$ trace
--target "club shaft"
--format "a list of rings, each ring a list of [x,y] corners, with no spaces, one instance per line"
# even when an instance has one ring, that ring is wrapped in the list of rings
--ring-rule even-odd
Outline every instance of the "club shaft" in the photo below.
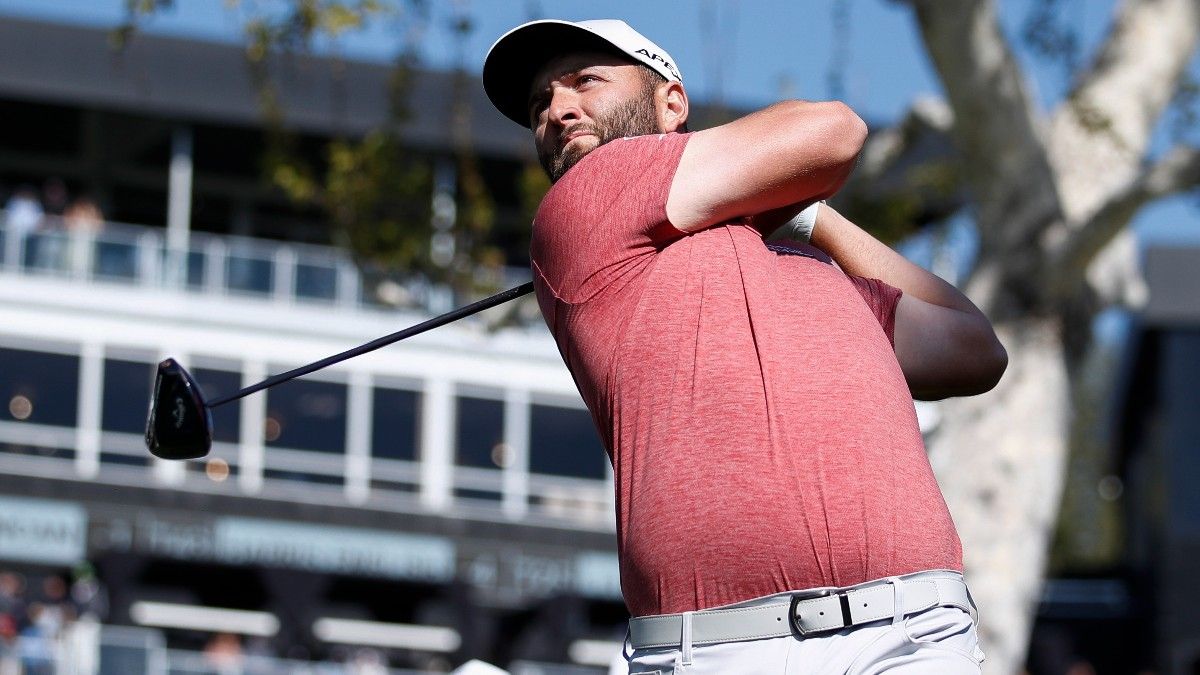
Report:
[[[392,334],[378,338],[368,343],[295,369],[270,377],[262,381],[206,403],[208,408],[213,408],[292,379],[308,374],[346,360],[378,349],[396,342],[458,320],[525,295],[534,289],[531,281],[425,321]]]

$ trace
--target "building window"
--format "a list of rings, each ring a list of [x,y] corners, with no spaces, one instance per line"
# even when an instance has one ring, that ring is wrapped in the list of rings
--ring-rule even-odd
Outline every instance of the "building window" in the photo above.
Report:
[[[0,399],[3,403],[0,419],[73,428],[77,423],[80,360],[78,356],[14,349],[0,348]]]
[[[503,460],[504,416],[504,402],[501,400],[460,395],[456,399],[456,462],[459,466],[498,469]]]
[[[310,262],[297,262],[295,269],[295,293],[298,298],[316,300],[335,301],[337,294],[337,268],[331,264],[326,265]]]
[[[504,402],[500,399],[460,395],[456,397],[455,420],[455,462],[458,467],[493,470],[482,472],[460,472],[456,474],[455,497],[496,501],[501,499],[501,484],[499,468],[504,465],[509,454],[504,443]]]
[[[606,476],[608,460],[588,411],[583,409],[537,404],[532,404],[531,408],[530,429],[530,473],[603,480]]]
[[[371,454],[375,457],[411,461],[417,460],[419,442],[419,422],[421,411],[421,394],[414,391],[381,387],[375,387],[372,393],[372,427]]]
[[[336,453],[343,453],[345,446],[347,393],[345,384],[302,380],[293,380],[270,389],[268,394],[267,415],[264,432],[265,443],[268,448],[274,447]]]
[[[253,294],[270,294],[273,289],[273,262],[266,254],[247,250],[236,249],[228,254],[226,261],[226,285],[232,291]]]
[[[189,371],[200,388],[206,400],[213,400],[236,391],[240,388],[242,378],[241,373],[226,370],[198,367]],[[213,440],[217,442],[238,443],[240,436],[240,404],[236,401],[211,409],[213,424]]]
[[[147,410],[156,366],[150,363],[109,358],[104,361],[102,415],[101,427],[106,431],[140,434],[145,432]]]

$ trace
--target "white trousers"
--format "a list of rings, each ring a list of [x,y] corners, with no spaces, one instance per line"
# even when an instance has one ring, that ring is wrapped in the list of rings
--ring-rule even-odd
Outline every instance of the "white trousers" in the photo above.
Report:
[[[629,675],[860,675],[875,674],[900,675],[980,675],[984,654],[979,648],[975,622],[967,612],[953,607],[936,607],[898,620],[886,619],[803,639],[790,636],[776,638],[691,646],[683,649],[676,646],[633,650],[628,663]],[[756,600],[738,604],[752,606]]]

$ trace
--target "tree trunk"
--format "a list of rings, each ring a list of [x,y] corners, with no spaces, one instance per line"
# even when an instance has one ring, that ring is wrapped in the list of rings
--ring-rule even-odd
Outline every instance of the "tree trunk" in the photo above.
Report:
[[[1077,358],[1093,314],[1074,302],[1084,286],[1104,304],[1138,299],[1129,235],[1118,236],[1142,203],[1200,180],[1200,150],[1184,147],[1149,169],[1146,164],[1150,140],[1200,41],[1200,0],[1118,0],[1111,27],[1088,66],[1073,74],[1075,88],[1048,116],[1039,112],[1027,92],[1026,79],[996,16],[997,0],[903,0],[912,6],[919,30],[953,113],[952,135],[962,159],[980,233],[980,262],[968,295],[990,316],[1010,355],[1009,371],[994,391],[982,396],[945,402],[940,409],[942,423],[927,439],[931,458],[963,541],[968,580],[980,605],[983,647],[990,655],[985,672],[1008,675],[1021,671],[1060,499],[1069,447],[1072,406],[1068,359]]]
[[[927,440],[931,460],[963,542],[967,580],[980,610],[981,645],[987,655],[984,673],[1011,675],[1022,669],[1036,601],[1039,597],[1049,543],[1058,510],[1068,449],[1069,384],[1058,320],[1051,318],[1014,320],[996,325],[997,333],[1011,356],[1008,371],[995,389],[982,396],[947,400],[940,404],[941,421]]]

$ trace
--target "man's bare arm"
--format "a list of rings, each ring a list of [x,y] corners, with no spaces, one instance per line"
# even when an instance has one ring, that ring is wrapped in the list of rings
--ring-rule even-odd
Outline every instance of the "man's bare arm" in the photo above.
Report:
[[[811,243],[830,255],[846,273],[880,280],[905,292],[896,309],[895,328],[895,352],[914,398],[928,400],[983,393],[994,387],[1007,367],[1007,353],[997,338],[989,320],[970,300],[952,285],[911,262],[827,206],[821,206]]]
[[[666,204],[667,217],[679,230],[691,232],[739,217],[755,214],[797,203],[824,198],[836,192],[848,177],[866,136],[866,125],[847,106],[837,102],[817,102],[788,101],[779,103],[724,125],[695,133],[682,154]]]

